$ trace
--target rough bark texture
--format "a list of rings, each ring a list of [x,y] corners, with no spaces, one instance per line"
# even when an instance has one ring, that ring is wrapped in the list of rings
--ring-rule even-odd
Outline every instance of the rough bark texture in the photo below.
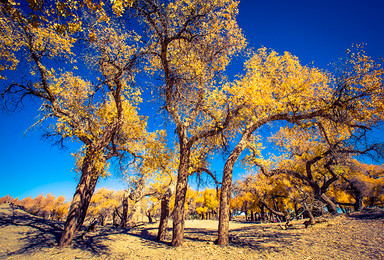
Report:
[[[246,146],[246,141],[249,137],[252,132],[248,134],[244,134],[242,138],[236,146],[228,158],[224,166],[222,184],[220,200],[219,222],[218,233],[218,242],[217,240],[218,245],[225,246],[229,243],[229,226],[230,204],[231,189],[233,168],[235,163]]]
[[[127,226],[128,217],[129,205],[128,198],[129,200],[129,195],[125,194],[123,198],[123,210],[121,218],[120,226],[124,228],[128,227]]]
[[[360,211],[362,209],[363,205],[363,199],[364,197],[362,193],[360,191],[357,195],[356,193],[355,200],[356,200],[354,204],[354,210],[356,211]]]
[[[265,222],[265,216],[264,205],[260,205],[260,212],[261,222]]]
[[[131,228],[137,226],[138,218],[137,214],[139,213],[138,210],[140,210],[140,204],[136,201],[131,207],[130,212],[127,217],[126,227],[129,228]]]
[[[90,183],[88,189],[86,189],[81,205],[80,210],[80,215],[77,224],[76,231],[81,230],[81,228],[83,224],[86,217],[87,211],[88,210],[91,199],[95,190],[95,188],[99,178],[99,175],[96,175],[92,174]]]
[[[116,206],[113,212],[113,226],[115,227],[119,226],[119,220],[121,223],[121,216],[119,214],[118,209]]]
[[[172,246],[179,246],[183,243],[184,233],[184,208],[187,189],[189,160],[190,150],[185,148],[181,146],[180,153],[180,163],[178,171],[178,175],[176,187],[175,204],[173,214],[173,229]]]
[[[93,168],[91,162],[85,158],[83,163],[82,170],[82,174],[78,185],[77,186],[68,215],[61,238],[60,237],[59,246],[62,247],[69,246],[74,238],[75,233],[84,219],[83,214],[86,214],[86,210],[88,206],[95,187],[92,187],[94,183],[95,179],[92,174],[92,170]]]
[[[336,204],[323,193],[323,194],[320,195],[320,200],[327,205],[327,207],[328,211],[332,214],[336,214],[337,213],[337,209]]]
[[[316,222],[314,217],[311,211],[311,210],[308,209],[309,220],[305,221],[304,224],[306,228],[311,225],[314,225]]]
[[[349,180],[350,186],[350,190],[352,193],[353,198],[354,196],[355,202],[353,205],[355,211],[360,211],[362,208],[363,204],[364,195],[362,191],[365,187],[365,186],[366,185],[361,182],[354,180],[350,181]]]
[[[166,236],[167,227],[169,216],[169,204],[171,192],[168,192],[162,197],[161,202],[161,212],[160,221],[157,238],[158,241],[162,241],[165,240]]]

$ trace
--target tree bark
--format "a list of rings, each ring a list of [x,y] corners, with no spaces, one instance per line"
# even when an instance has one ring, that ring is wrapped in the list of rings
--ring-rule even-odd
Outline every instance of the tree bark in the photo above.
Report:
[[[108,215],[104,215],[106,216],[102,216],[101,219],[101,224],[100,222],[101,226],[105,226],[108,218]]]
[[[90,158],[85,157],[82,167],[82,174],[71,204],[70,208],[61,237],[59,243],[59,247],[65,247],[70,245],[79,226],[84,220],[82,215],[86,214],[86,210],[89,205],[90,199],[93,193],[94,189],[93,185],[95,180],[92,172],[93,168]]]
[[[356,211],[360,211],[362,209],[363,205],[363,199],[364,197],[362,193],[360,191],[357,195],[356,193],[355,200],[356,200],[354,204],[354,210]]]
[[[132,206],[130,212],[127,217],[127,221],[125,226],[126,228],[130,228],[136,226],[137,224],[137,213],[136,215],[137,210],[140,210],[140,203],[139,205],[138,201],[135,201]],[[136,216],[136,220],[135,218]]]
[[[260,214],[262,224],[264,221],[265,223],[265,214],[264,207],[266,207],[262,204],[261,206],[260,204]]]
[[[180,141],[180,162],[178,172],[177,184],[176,185],[175,204],[173,212],[173,235],[171,245],[174,246],[178,246],[182,245],[184,236],[184,218],[185,200],[187,191],[188,181],[188,171],[190,159],[190,149],[184,146],[182,141]]]
[[[129,207],[129,203],[128,198],[129,200],[129,195],[125,194],[124,193],[123,202],[123,210],[121,218],[120,227],[126,228],[127,227],[128,215]]]
[[[151,211],[150,213],[149,211],[147,215],[149,223],[153,223],[153,219],[151,215]]]
[[[296,200],[294,203],[294,205],[295,219],[298,220],[299,220],[299,215],[302,215],[299,213],[300,207],[299,209],[298,204]]]
[[[217,240],[218,245],[224,246],[228,245],[229,239],[229,225],[230,203],[231,189],[233,168],[235,163],[246,146],[247,141],[252,132],[248,132],[243,134],[242,138],[233,150],[226,162],[224,167],[221,191],[220,202],[219,218],[218,237],[218,242]]]
[[[113,226],[116,227],[120,225],[118,223],[119,219],[121,224],[121,218],[122,220],[121,214],[120,216],[118,207],[115,207],[114,211],[113,212]]]
[[[99,175],[94,175],[93,170],[92,173],[91,180],[90,182],[88,190],[87,188],[84,197],[82,200],[81,206],[80,209],[80,215],[77,224],[76,231],[81,230],[81,228],[83,224],[86,217],[87,211],[89,207],[90,202],[96,187],[99,177]]]
[[[169,202],[171,193],[169,192],[168,192],[162,197],[161,202],[161,212],[160,221],[157,238],[157,241],[164,241],[166,237],[167,226],[169,217]]]
[[[336,214],[337,213],[337,209],[336,204],[323,193],[323,194],[320,195],[320,200],[327,205],[327,207],[328,211],[332,214]]]

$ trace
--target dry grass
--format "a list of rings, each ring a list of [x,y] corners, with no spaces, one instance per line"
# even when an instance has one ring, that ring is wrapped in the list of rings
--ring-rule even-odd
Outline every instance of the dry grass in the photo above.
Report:
[[[185,241],[182,247],[174,248],[168,245],[171,239],[171,229],[168,233],[167,241],[163,243],[154,241],[157,230],[157,224],[147,224],[131,229],[114,229],[110,227],[98,227],[96,231],[88,233],[83,237],[79,233],[75,240],[72,247],[61,249],[56,246],[63,224],[59,222],[45,220],[31,215],[19,209],[13,210],[9,205],[3,204],[0,208],[0,259],[168,259],[334,259],[384,259],[384,210],[374,210],[328,218],[327,221],[305,229],[302,221],[293,221],[293,229],[283,230],[276,224],[254,224],[235,222],[230,222],[230,245],[226,247],[217,246],[213,242],[217,237],[217,221],[201,220],[186,221]]]

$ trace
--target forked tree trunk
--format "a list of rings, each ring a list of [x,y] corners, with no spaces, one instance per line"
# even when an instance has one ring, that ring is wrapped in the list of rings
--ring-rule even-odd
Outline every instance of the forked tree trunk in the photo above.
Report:
[[[172,246],[179,246],[183,243],[184,233],[184,218],[185,200],[187,191],[188,181],[188,173],[189,163],[190,149],[186,149],[181,143],[180,148],[180,163],[178,171],[178,175],[176,187],[175,202],[173,213],[173,232],[172,243],[171,241]]]
[[[93,166],[89,158],[85,157],[82,167],[82,174],[71,204],[70,208],[64,228],[62,235],[59,242],[59,247],[64,247],[70,245],[74,237],[74,235],[81,222],[85,218],[83,218],[90,201],[92,195],[94,190],[93,184],[95,183],[92,173]]]
[[[161,202],[161,212],[160,221],[157,238],[157,241],[164,241],[166,237],[167,226],[169,217],[169,208],[170,192],[168,192],[162,197]]]

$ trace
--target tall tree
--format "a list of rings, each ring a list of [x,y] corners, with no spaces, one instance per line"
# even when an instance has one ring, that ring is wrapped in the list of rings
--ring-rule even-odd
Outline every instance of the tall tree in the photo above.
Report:
[[[248,147],[257,156],[257,139],[251,135],[263,125],[274,121],[283,120],[296,124],[303,120],[308,120],[314,118],[321,118],[326,119],[333,123],[356,129],[355,140],[360,140],[371,127],[383,120],[383,70],[379,64],[366,55],[359,45],[356,50],[347,52],[347,56],[338,67],[336,77],[325,73],[315,68],[310,68],[306,66],[301,66],[298,59],[290,54],[279,55],[275,52],[267,53],[266,49],[260,49],[246,64],[246,74],[230,88],[236,103],[238,98],[247,105],[239,113],[242,117],[239,122],[239,129],[241,137],[229,156],[224,167],[220,208],[219,234],[218,243],[225,246],[228,242],[228,228],[230,189],[233,167],[242,152]],[[331,164],[326,164],[328,170],[332,172]]]
[[[87,5],[78,1],[65,6],[62,2],[44,3],[31,2],[30,15],[24,15],[23,11],[10,3],[1,3],[1,20],[9,26],[0,32],[19,43],[18,48],[12,45],[12,40],[1,46],[15,56],[20,56],[22,64],[29,64],[30,76],[19,82],[11,82],[3,94],[6,104],[20,104],[27,95],[38,98],[41,102],[42,121],[53,122],[47,130],[49,136],[80,141],[84,145],[76,155],[77,167],[81,174],[60,241],[59,246],[70,245],[75,233],[82,225],[95,187],[100,176],[105,176],[109,158],[139,153],[143,139],[147,138],[145,118],[139,116],[136,107],[141,100],[140,93],[132,86],[137,72],[137,64],[144,51],[138,47],[138,38],[134,32],[124,33],[117,29],[100,4],[96,4],[87,1]],[[91,53],[83,59],[78,52],[80,43],[85,45]],[[89,80],[76,75],[79,65],[81,70],[90,76]],[[87,8],[88,12],[77,14],[75,10],[83,10]],[[84,61],[71,65],[77,59]],[[91,83],[97,78],[97,83]],[[66,60],[67,64],[61,62]],[[76,39],[81,38],[81,42]]]
[[[245,104],[232,124],[233,128],[240,134],[239,138],[227,159],[224,167],[220,203],[219,231],[218,244],[228,245],[229,213],[233,167],[243,151],[249,148],[255,156],[259,155],[261,146],[260,140],[253,134],[264,125],[278,121],[285,121],[296,123],[302,120],[320,116],[326,116],[326,111],[331,92],[328,86],[329,80],[327,74],[318,69],[300,65],[298,58],[287,52],[281,55],[274,51],[269,51],[265,48],[260,48],[245,64],[245,75],[228,86],[227,90],[232,104]]]
[[[238,26],[235,18],[238,11],[238,2],[233,0],[203,1],[176,0],[165,3],[155,0],[134,1],[133,7],[139,14],[148,26],[152,40],[156,46],[152,53],[152,66],[161,73],[163,83],[160,92],[164,100],[164,107],[174,122],[179,143],[179,162],[173,218],[173,234],[172,245],[177,246],[182,245],[184,233],[184,208],[187,189],[187,181],[190,174],[190,159],[192,147],[201,139],[218,134],[228,125],[237,108],[230,108],[220,97],[220,91],[215,86],[214,80],[218,73],[224,70],[233,55],[244,47],[245,40]]]

